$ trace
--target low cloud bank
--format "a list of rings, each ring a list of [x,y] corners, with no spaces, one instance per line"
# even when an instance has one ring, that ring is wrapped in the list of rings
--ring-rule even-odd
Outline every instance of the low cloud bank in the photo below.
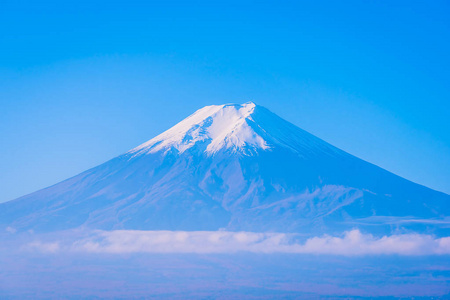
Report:
[[[303,243],[298,242],[298,238],[295,234],[273,233],[237,232],[217,231],[199,231],[195,232],[175,231],[150,231],[118,230],[116,231],[96,231],[88,236],[68,243],[55,241],[48,242],[36,241],[27,245],[27,249],[53,253],[61,251],[92,253],[227,253],[243,252],[264,253],[287,253],[341,255],[349,256],[362,255],[386,255],[390,254],[403,255],[441,255],[450,254],[450,237],[436,238],[430,235],[418,234],[409,234],[385,236],[377,238],[369,234],[363,234],[358,230],[347,231],[341,236],[325,236],[309,238]]]

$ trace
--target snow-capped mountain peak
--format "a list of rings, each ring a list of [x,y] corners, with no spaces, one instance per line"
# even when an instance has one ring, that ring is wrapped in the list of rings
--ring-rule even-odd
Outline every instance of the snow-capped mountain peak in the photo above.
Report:
[[[261,151],[271,150],[278,147],[292,151],[303,157],[313,154],[345,155],[344,152],[277,116],[265,108],[252,102],[241,104],[214,105],[203,107],[165,132],[129,151],[132,156],[136,156],[174,150],[180,154],[191,149],[197,153],[204,153],[209,156],[213,155],[222,150],[248,155]]]
[[[188,230],[275,231],[305,233],[323,233],[329,230],[350,230],[357,224],[365,224],[367,230],[389,233],[401,225],[413,229],[428,230],[432,224],[449,224],[446,220],[436,221],[449,215],[450,196],[410,182],[336,148],[262,107],[250,102],[241,105],[231,104],[204,107],[165,132],[123,155],[117,157],[53,186],[0,205],[0,229],[13,228],[18,230],[51,231],[77,228],[155,230]],[[446,226],[432,229],[438,232],[450,231]],[[426,220],[422,225],[415,221]]]
[[[213,105],[204,107],[166,131],[145,143],[131,150],[130,153],[135,154],[155,153],[163,150],[175,149],[182,153],[200,143],[206,146],[205,151],[208,154],[213,154],[223,149],[230,149],[234,151],[243,151],[247,149],[260,149],[265,150],[269,148],[267,141],[253,129],[249,122],[253,122],[252,116],[255,112],[256,104],[251,101],[241,105],[237,104]]]

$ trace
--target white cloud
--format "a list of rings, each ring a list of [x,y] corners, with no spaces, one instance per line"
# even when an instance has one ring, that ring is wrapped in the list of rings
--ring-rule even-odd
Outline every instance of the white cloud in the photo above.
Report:
[[[18,231],[14,228],[9,226],[7,228],[6,226],[6,230],[5,228],[6,232],[7,232],[11,234],[13,234],[17,232]]]
[[[413,255],[423,255],[450,254],[450,237],[436,239],[430,235],[410,234],[385,236],[377,238],[369,234],[364,235],[358,230],[353,230],[345,233],[343,237],[335,237],[327,236],[308,239],[304,245],[297,245],[295,246],[299,253],[335,254],[342,255],[386,254]]]
[[[78,241],[73,244],[72,249],[78,251],[120,253],[139,252],[162,253],[229,253],[241,251],[260,252],[276,252],[278,247],[287,239],[286,234],[274,233],[230,232],[222,231],[213,231],[209,232],[205,231],[188,232],[182,231],[145,231],[120,230],[107,232],[105,231],[99,232],[94,238],[90,237],[86,239]]]
[[[450,254],[450,237],[436,238],[430,235],[416,234],[409,234],[385,236],[377,238],[369,234],[363,234],[358,230],[347,231],[341,236],[325,236],[309,238],[303,244],[295,241],[299,239],[295,234],[213,231],[197,231],[193,232],[177,231],[151,231],[117,230],[115,231],[97,231],[82,239],[63,245],[57,242],[46,243],[36,242],[29,245],[31,249],[38,249],[44,252],[69,251],[95,253],[226,253],[244,252],[265,253],[287,253],[341,255],[351,256],[358,255],[386,255],[390,254],[405,255],[433,255]]]
[[[25,249],[33,250],[37,250],[41,252],[48,253],[55,253],[61,250],[60,243],[58,242],[46,242],[36,241],[26,245]]]

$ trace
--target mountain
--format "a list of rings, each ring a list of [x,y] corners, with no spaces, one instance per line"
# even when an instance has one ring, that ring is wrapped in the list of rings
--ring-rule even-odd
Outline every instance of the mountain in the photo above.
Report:
[[[216,105],[204,107],[160,135],[118,157],[55,185],[9,202],[0,204],[0,227],[43,232],[76,228],[162,230],[217,230],[272,231],[305,233],[331,233],[358,227],[368,231],[382,233],[415,230],[438,233],[449,230],[450,196],[411,182],[344,152],[275,115],[265,108],[250,102],[242,105]]]

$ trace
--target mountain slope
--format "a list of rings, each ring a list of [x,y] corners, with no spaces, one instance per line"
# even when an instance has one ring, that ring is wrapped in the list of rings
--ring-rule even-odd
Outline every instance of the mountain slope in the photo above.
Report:
[[[273,231],[310,233],[339,231],[357,226],[376,232],[388,232],[413,229],[440,232],[446,228],[436,228],[436,222],[446,222],[450,208],[450,196],[410,182],[338,149],[277,116],[266,109],[251,103],[240,105],[221,105],[204,107],[162,134],[118,157],[56,185],[0,205],[0,224],[20,230],[50,231],[81,227],[106,229],[185,230],[219,230]]]

